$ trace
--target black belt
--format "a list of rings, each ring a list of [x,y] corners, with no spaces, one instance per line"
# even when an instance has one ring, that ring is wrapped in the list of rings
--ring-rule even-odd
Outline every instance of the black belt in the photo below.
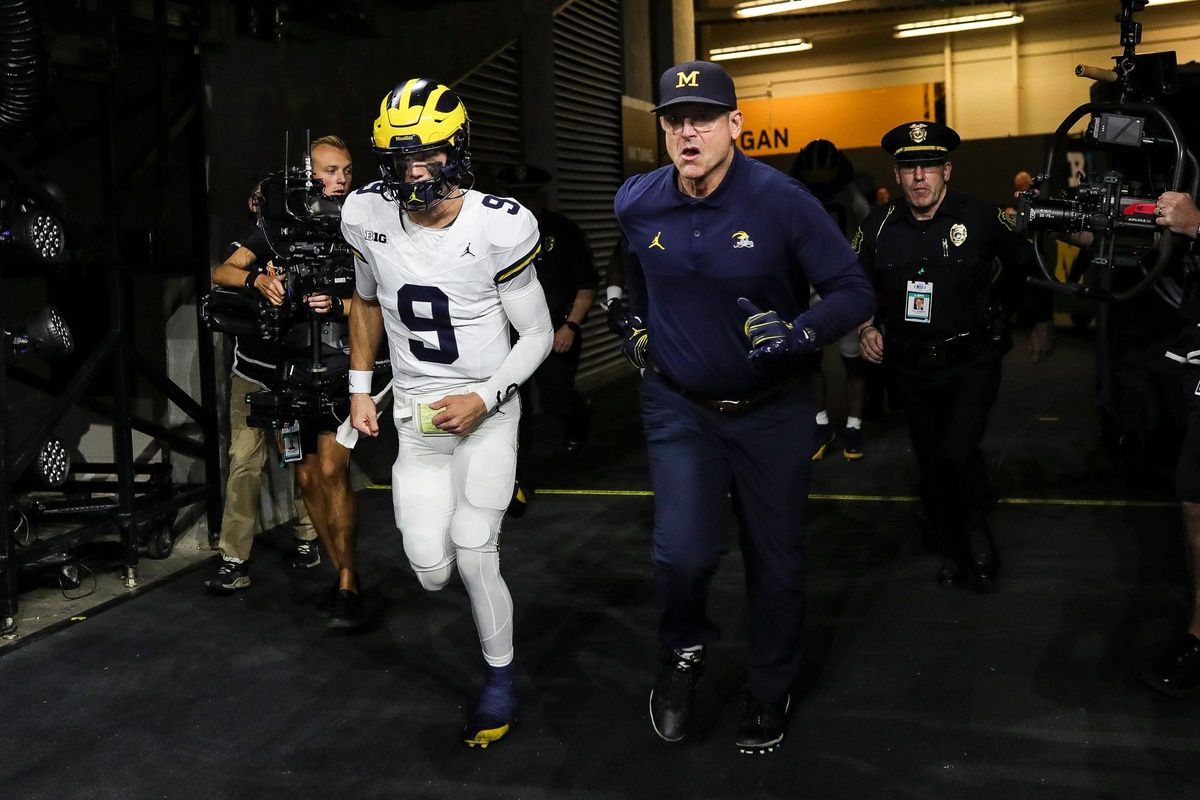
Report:
[[[798,371],[784,380],[759,392],[740,398],[712,398],[692,392],[680,386],[652,364],[651,368],[658,375],[666,386],[695,404],[731,416],[740,416],[767,405],[779,399],[802,382],[804,375]]]
[[[943,339],[933,340],[920,340],[897,336],[887,337],[884,347],[885,357],[890,355],[907,364],[922,366],[947,366],[967,361],[977,353],[980,345],[988,338],[975,332],[967,332]]]

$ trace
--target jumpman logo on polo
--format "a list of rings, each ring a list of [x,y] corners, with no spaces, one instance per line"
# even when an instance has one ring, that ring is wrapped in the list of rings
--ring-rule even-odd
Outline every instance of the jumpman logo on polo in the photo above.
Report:
[[[661,229],[656,234],[647,249],[652,249],[656,247],[661,250],[665,251],[665,247],[662,244],[660,240],[662,233]]]
[[[470,243],[468,242],[465,249],[461,255],[460,253],[460,257],[472,256],[475,255],[471,252]]]

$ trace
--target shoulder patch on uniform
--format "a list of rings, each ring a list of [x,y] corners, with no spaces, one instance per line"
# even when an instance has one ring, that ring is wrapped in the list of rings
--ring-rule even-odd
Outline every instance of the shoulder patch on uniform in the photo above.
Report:
[[[997,215],[1000,222],[1009,230],[1015,232],[1016,228],[1016,220],[1015,216],[1002,209],[997,208]]]
[[[498,272],[494,277],[495,283],[500,284],[509,281],[537,262],[540,257],[542,249],[539,241],[532,249],[513,264]]]
[[[861,226],[856,229],[850,243],[853,250],[856,254],[861,254],[861,248],[864,236],[862,228]]]

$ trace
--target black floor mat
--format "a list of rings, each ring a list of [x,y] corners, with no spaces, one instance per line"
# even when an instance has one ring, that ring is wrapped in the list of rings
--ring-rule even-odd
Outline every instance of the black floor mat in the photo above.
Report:
[[[313,608],[333,575],[326,565],[305,573],[289,570],[285,533],[260,538],[252,561],[252,587],[228,597],[210,597],[201,590],[209,571],[195,572],[0,657],[0,799],[79,798],[746,798],[1186,798],[1200,792],[1200,700],[1156,697],[1133,677],[1187,618],[1178,513],[1169,503],[1070,506],[1055,499],[1107,501],[1130,496],[1121,478],[1098,468],[1085,343],[1065,342],[1051,368],[1038,372],[1011,357],[987,447],[1001,499],[993,518],[1004,560],[1002,590],[991,597],[934,585],[935,559],[922,550],[908,442],[898,415],[868,421],[866,459],[848,463],[836,455],[817,465],[811,509],[808,647],[786,742],[773,755],[741,756],[732,744],[742,683],[741,568],[735,548],[714,583],[710,610],[725,632],[699,688],[694,733],[678,746],[659,741],[650,728],[647,701],[656,661],[656,606],[647,557],[653,498],[616,491],[649,489],[630,382],[601,393],[592,444],[574,461],[556,455],[556,427],[538,421],[542,488],[524,519],[507,523],[501,542],[504,572],[515,600],[520,720],[512,735],[486,750],[465,748],[456,738],[483,672],[465,593],[457,581],[440,593],[422,593],[406,565],[386,490],[361,493],[360,558],[373,618],[360,633],[328,633]]]

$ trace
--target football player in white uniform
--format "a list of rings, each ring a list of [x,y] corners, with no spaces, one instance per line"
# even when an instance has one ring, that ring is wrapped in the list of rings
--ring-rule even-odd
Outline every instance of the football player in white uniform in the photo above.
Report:
[[[377,435],[376,407],[369,393],[372,364],[385,331],[391,351],[399,450],[392,474],[395,516],[409,561],[422,586],[434,592],[447,584],[456,565],[469,595],[487,669],[483,690],[462,735],[466,744],[486,746],[507,733],[517,714],[512,672],[513,649],[512,600],[499,571],[497,540],[514,481],[520,404],[517,387],[530,377],[552,347],[553,330],[534,266],[541,248],[535,216],[513,200],[470,190],[469,124],[465,107],[450,89],[431,80],[413,79],[396,86],[384,99],[374,126],[373,148],[380,162],[382,179],[359,190],[346,201],[342,215],[342,233],[356,253],[356,293],[351,320],[351,420],[360,434]],[[509,324],[521,335],[516,344],[510,344]]]

